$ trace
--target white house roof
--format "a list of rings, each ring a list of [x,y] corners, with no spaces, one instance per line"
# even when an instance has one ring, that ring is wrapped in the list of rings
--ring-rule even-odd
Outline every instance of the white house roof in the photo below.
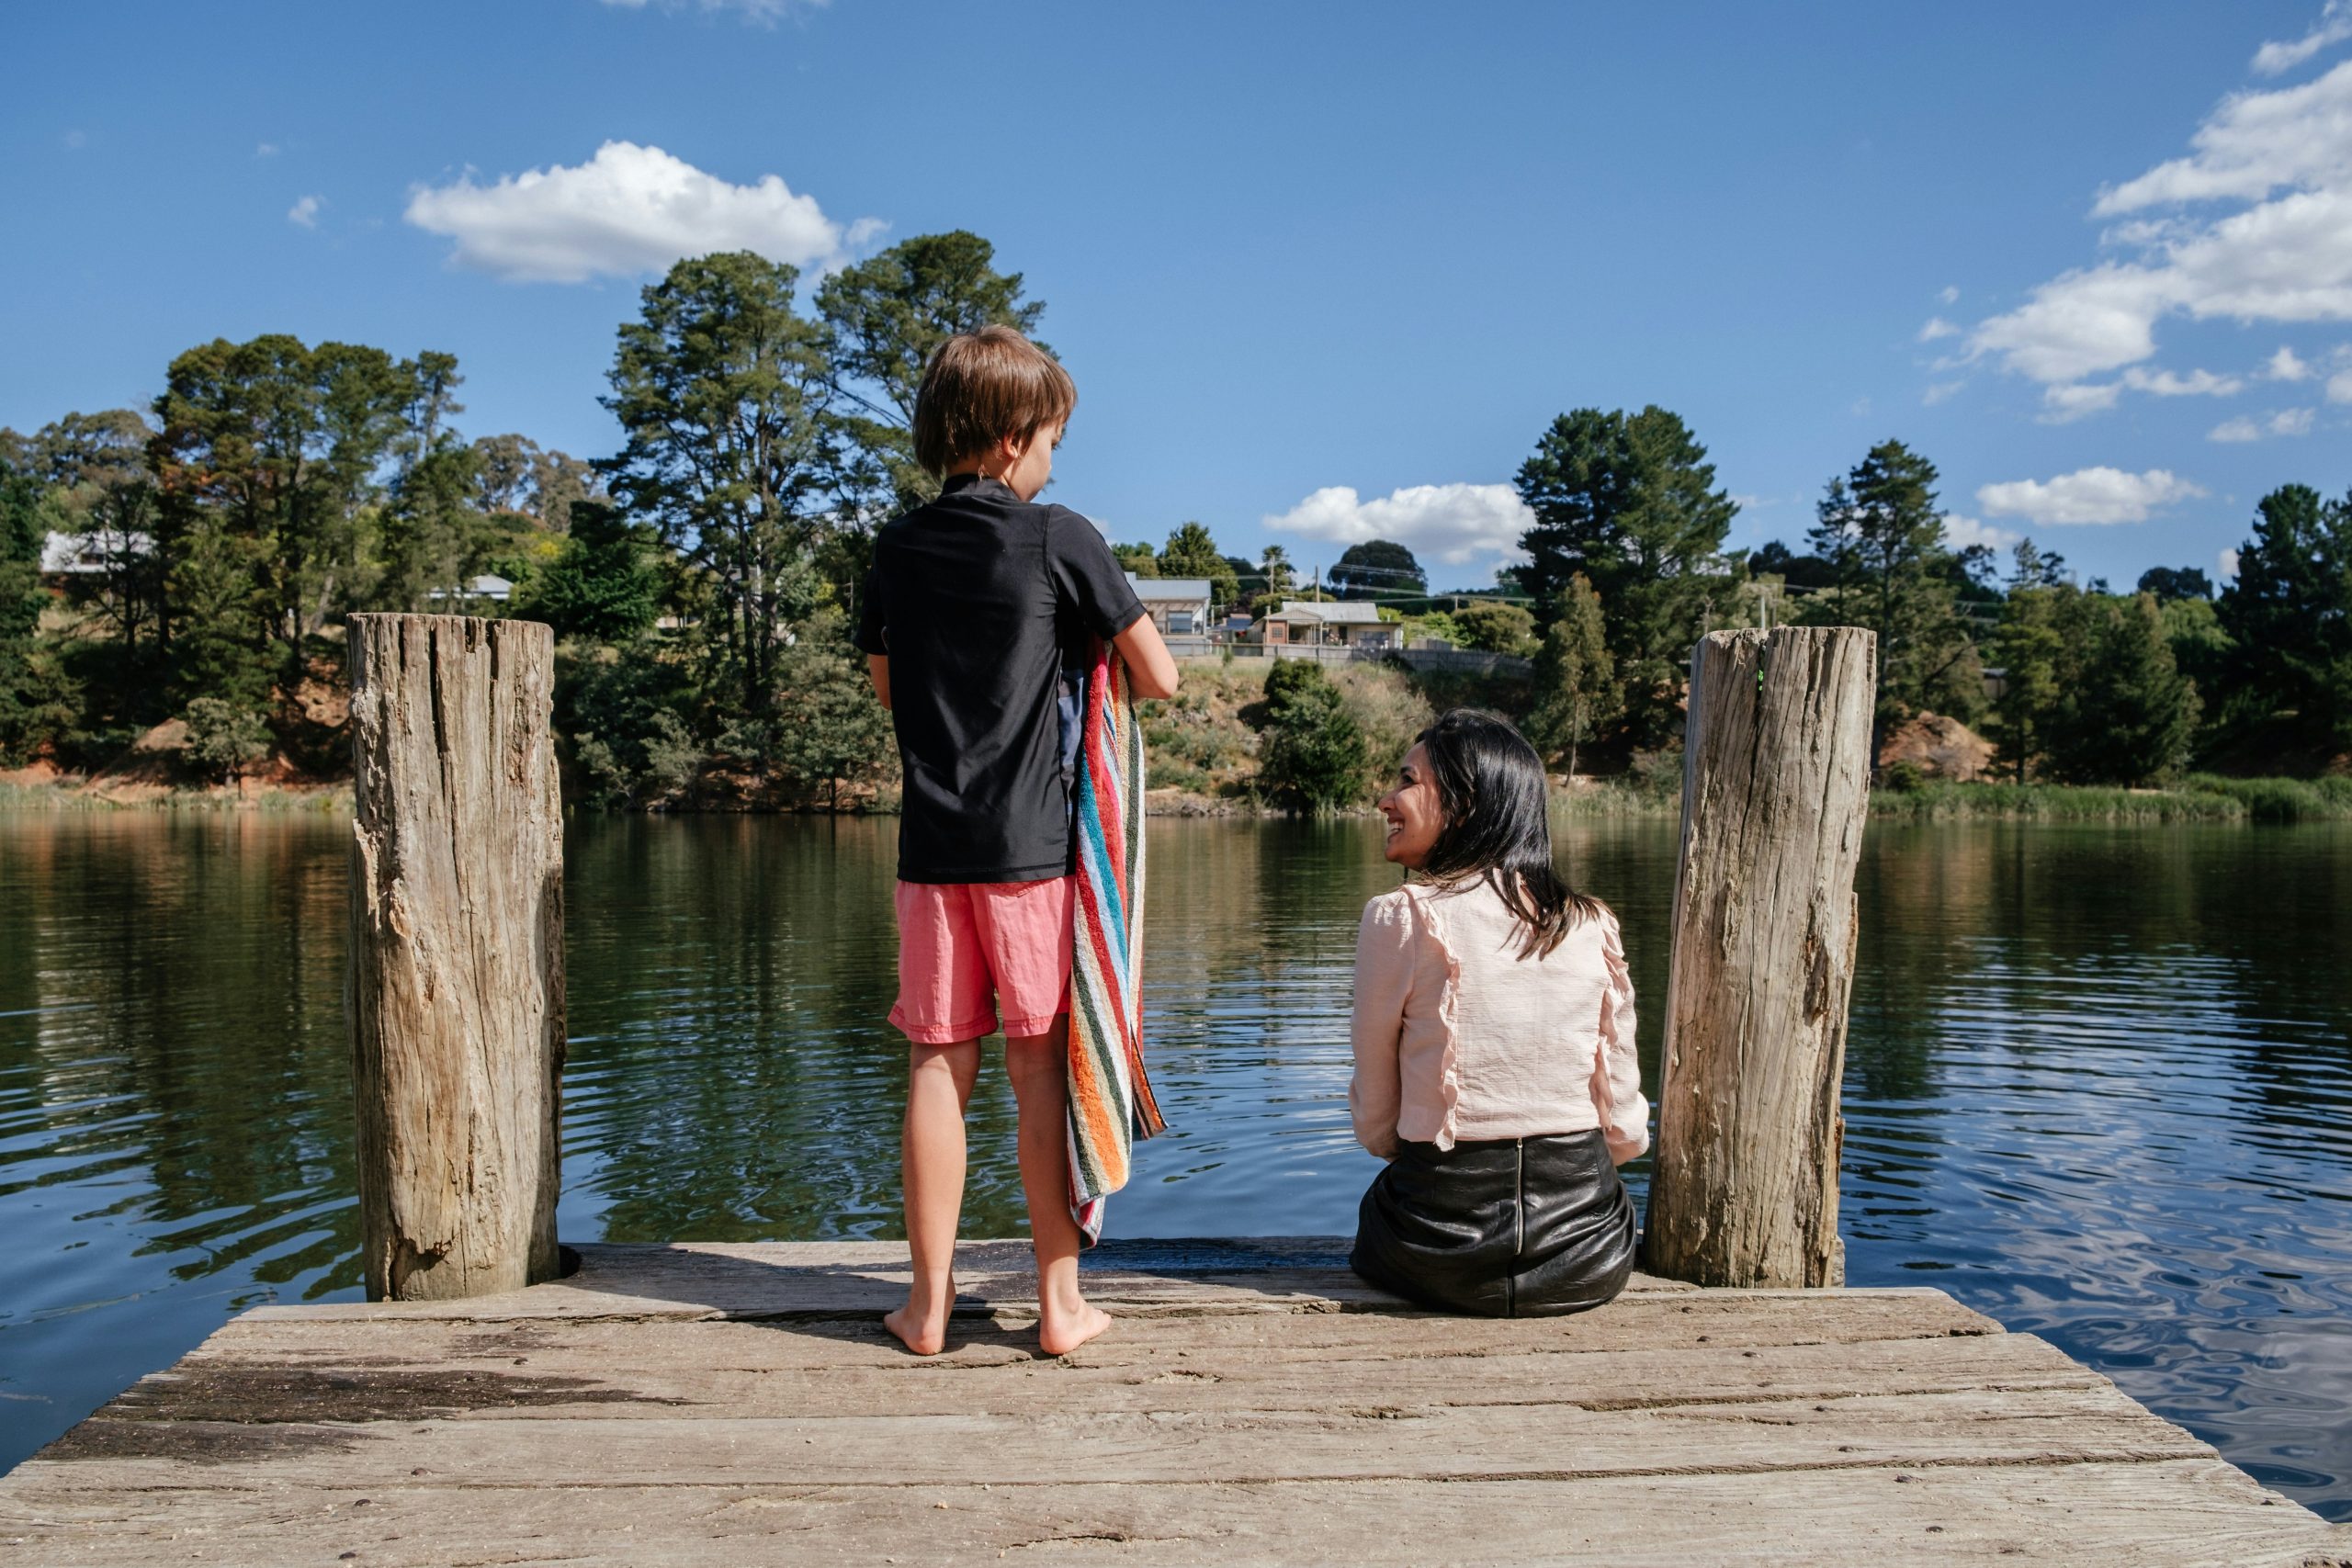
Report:
[[[1280,611],[1272,617],[1286,620],[1309,620],[1329,625],[1358,625],[1375,626],[1381,624],[1377,604],[1369,601],[1323,601],[1316,602],[1284,601]]]
[[[492,574],[482,574],[470,579],[459,592],[461,596],[503,601],[510,595],[513,586],[512,581]],[[439,599],[448,596],[444,589],[432,589],[427,598]]]
[[[1148,602],[1192,602],[1207,600],[1213,595],[1210,580],[1190,579],[1159,579],[1140,578],[1130,572],[1125,574],[1141,600]]]
[[[119,552],[138,555],[153,554],[153,537],[144,533],[119,534],[112,530],[102,529],[82,534],[51,531],[45,535],[40,569],[44,575],[98,572],[105,570],[107,558]]]

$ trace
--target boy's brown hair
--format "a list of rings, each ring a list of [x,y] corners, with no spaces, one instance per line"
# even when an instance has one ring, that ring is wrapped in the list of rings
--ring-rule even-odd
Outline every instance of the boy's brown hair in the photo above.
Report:
[[[1030,439],[1044,426],[1067,421],[1078,402],[1073,380],[1058,362],[1012,327],[993,325],[948,338],[933,355],[918,392],[913,424],[915,456],[921,467],[936,478],[958,463],[986,451],[1005,436]]]

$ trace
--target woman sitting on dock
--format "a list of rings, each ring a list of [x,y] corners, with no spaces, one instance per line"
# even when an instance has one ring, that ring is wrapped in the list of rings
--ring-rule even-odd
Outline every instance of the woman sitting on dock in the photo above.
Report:
[[[1640,1090],[1631,986],[1614,915],[1596,898],[1571,889],[1554,868],[1542,761],[1528,742],[1498,717],[1455,709],[1421,734],[1379,807],[1388,823],[1384,854],[1415,876],[1365,907],[1355,965],[1351,1111],[1359,1142],[1388,1162],[1363,1198],[1351,1266],[1372,1284],[1438,1308],[1496,1316],[1572,1314],[1605,1303],[1621,1291],[1634,1265],[1636,1218],[1614,1168],[1646,1149],[1648,1106]]]

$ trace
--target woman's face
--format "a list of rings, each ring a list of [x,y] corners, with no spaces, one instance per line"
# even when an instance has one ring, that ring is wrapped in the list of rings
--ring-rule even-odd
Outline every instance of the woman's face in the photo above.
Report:
[[[1388,826],[1384,851],[1385,859],[1412,870],[1423,867],[1443,824],[1439,795],[1424,747],[1416,743],[1401,763],[1396,785],[1376,803]]]

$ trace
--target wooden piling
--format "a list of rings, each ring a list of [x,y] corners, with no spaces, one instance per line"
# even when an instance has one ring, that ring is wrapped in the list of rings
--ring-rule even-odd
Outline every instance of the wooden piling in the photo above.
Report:
[[[1707,1286],[1815,1287],[1843,1283],[1844,1263],[1836,1212],[1842,1124],[1838,1105],[1856,928],[1852,886],[1867,810],[1875,667],[1875,635],[1860,628],[1786,628],[1710,633],[1693,654],[1657,1145],[1645,1240],[1646,1265],[1660,1274]]]
[[[350,635],[356,815],[345,1004],[353,1047],[364,1266],[370,1300],[444,1300],[510,1291],[556,1277],[560,1086],[566,1040],[562,923],[562,822],[551,733],[552,636],[546,625],[443,615],[368,615],[352,617]]]

